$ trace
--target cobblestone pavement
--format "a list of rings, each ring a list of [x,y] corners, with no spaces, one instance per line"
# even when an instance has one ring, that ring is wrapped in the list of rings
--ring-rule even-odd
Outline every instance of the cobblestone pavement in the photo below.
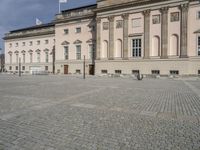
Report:
[[[0,150],[193,150],[200,150],[200,80],[195,81],[162,79],[146,79],[139,81],[131,79],[96,77],[90,77],[84,80],[79,77],[61,76],[25,76],[21,77],[0,75]]]

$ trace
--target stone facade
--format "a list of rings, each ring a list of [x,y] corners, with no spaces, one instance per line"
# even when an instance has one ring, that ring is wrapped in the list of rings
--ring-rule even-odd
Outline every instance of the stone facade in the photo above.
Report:
[[[16,57],[23,57],[24,52],[27,54],[31,49],[35,53],[32,64],[26,57],[27,63],[26,71],[30,71],[30,66],[48,66],[44,62],[45,55],[41,55],[43,62],[37,62],[37,55],[40,51],[47,50],[52,50],[55,46],[55,63],[53,63],[53,59],[49,59],[49,71],[61,74],[83,73],[83,60],[85,57],[86,63],[86,73],[99,75],[104,74],[134,74],[139,72],[143,74],[166,75],[197,75],[200,71],[200,30],[199,26],[200,22],[200,4],[198,0],[180,0],[176,1],[172,0],[163,1],[137,0],[97,0],[97,5],[93,5],[64,11],[56,16],[55,20],[50,24],[36,27],[13,31],[5,35],[5,50],[6,66],[7,70],[17,66]],[[27,45],[21,47],[16,45],[16,43],[21,44],[31,41],[35,42],[44,40],[49,39],[49,44],[31,47]]]
[[[200,17],[199,19],[200,11],[200,3],[196,0],[191,1],[187,0],[180,0],[176,1],[170,0],[164,1],[146,1],[142,0],[138,1],[134,0],[128,0],[124,1],[118,0],[98,0],[98,4],[96,12],[100,23],[97,29],[97,38],[100,37],[97,50],[99,56],[103,56],[96,60],[96,74],[101,74],[105,73],[112,74],[132,74],[140,72],[141,74],[170,75],[178,74],[181,75],[198,75],[200,68],[200,58],[199,47],[200,41],[199,32],[194,31],[199,31]],[[123,27],[119,29],[115,27],[121,16],[123,16]],[[110,26],[109,30],[102,30],[103,22],[109,22]],[[113,53],[121,53],[120,56],[110,58],[110,56],[105,57],[107,52],[108,50],[108,54]],[[112,17],[112,23],[108,18]],[[112,47],[107,47],[106,45],[112,45]],[[115,28],[112,28],[113,24]],[[99,32],[98,29],[102,29]],[[119,46],[121,41],[121,47]]]

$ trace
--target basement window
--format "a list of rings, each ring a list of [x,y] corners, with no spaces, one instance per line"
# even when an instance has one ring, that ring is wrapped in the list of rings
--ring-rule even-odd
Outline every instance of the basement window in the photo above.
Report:
[[[152,70],[152,75],[159,75],[160,74],[160,70]]]
[[[102,75],[103,74],[107,74],[109,72],[106,70],[101,70]]]
[[[133,75],[138,74],[141,72],[138,70],[132,70],[132,74],[135,74]]]
[[[120,70],[115,70],[115,74],[121,74],[123,72]]]
[[[170,75],[179,75],[179,71],[177,70],[170,70]]]

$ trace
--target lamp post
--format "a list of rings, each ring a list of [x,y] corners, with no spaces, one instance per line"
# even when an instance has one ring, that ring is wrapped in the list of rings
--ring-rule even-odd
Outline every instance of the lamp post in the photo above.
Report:
[[[21,58],[19,58],[19,77],[21,77]]]
[[[85,79],[85,55],[84,55],[83,68],[83,79]]]

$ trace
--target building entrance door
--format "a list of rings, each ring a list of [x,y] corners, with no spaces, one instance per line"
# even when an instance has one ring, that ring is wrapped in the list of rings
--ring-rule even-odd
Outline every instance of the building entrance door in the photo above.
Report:
[[[94,75],[94,70],[95,72],[94,68],[95,70],[94,65],[90,64],[92,65],[89,65],[89,75]]]
[[[68,65],[64,65],[64,74],[68,74]]]

